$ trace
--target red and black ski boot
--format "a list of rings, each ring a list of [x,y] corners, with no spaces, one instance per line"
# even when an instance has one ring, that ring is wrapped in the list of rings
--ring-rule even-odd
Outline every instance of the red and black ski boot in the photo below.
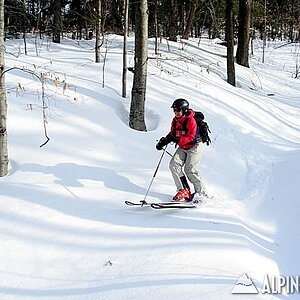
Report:
[[[176,202],[183,201],[190,201],[192,197],[192,195],[190,191],[190,189],[187,188],[179,190],[175,196],[174,196],[172,201]]]

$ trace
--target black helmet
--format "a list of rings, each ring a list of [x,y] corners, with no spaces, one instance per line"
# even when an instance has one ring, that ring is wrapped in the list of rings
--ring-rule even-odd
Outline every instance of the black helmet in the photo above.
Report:
[[[173,103],[171,107],[171,108],[176,109],[182,109],[183,113],[186,114],[189,108],[189,102],[186,100],[182,98],[178,98],[180,99],[176,99]]]

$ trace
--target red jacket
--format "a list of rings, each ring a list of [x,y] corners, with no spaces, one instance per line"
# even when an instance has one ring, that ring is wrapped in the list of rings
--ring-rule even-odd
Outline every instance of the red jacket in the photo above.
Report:
[[[178,146],[183,149],[187,150],[191,148],[195,145],[195,139],[197,131],[197,124],[194,118],[195,112],[191,109],[189,109],[188,114],[181,117],[177,119],[176,117],[173,118],[171,126],[170,134],[179,138]],[[183,126],[184,122],[186,125],[186,130],[184,130]],[[189,119],[186,122],[185,119]]]

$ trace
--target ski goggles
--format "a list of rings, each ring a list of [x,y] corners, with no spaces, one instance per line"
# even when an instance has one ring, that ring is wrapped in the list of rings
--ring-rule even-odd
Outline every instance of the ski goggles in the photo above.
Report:
[[[176,112],[181,112],[181,110],[183,109],[174,107],[173,110],[174,114]]]

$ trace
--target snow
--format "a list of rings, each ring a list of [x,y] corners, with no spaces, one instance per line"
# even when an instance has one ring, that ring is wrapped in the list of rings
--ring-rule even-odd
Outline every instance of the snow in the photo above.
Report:
[[[250,59],[251,68],[236,66],[237,88],[226,84],[226,49],[214,41],[204,39],[173,43],[163,40],[159,47],[160,55],[155,58],[153,40],[149,40],[149,56],[146,109],[147,132],[134,131],[127,126],[133,75],[128,73],[127,99],[121,98],[122,36],[109,35],[102,53],[103,57],[107,49],[104,75],[102,63],[94,64],[93,41],[74,41],[67,39],[58,44],[33,39],[28,41],[28,55],[24,55],[23,40],[6,40],[6,69],[17,67],[48,75],[45,84],[45,101],[47,105],[47,132],[51,140],[43,148],[38,147],[45,141],[42,115],[41,82],[34,76],[21,70],[13,69],[6,73],[6,86],[8,90],[9,175],[0,179],[0,277],[0,299],[240,299],[246,295],[230,294],[239,279],[245,272],[259,290],[266,274],[299,276],[298,259],[300,240],[298,232],[300,205],[298,200],[300,165],[300,90],[299,79],[295,79],[295,68],[299,54],[299,44],[288,44],[274,41],[267,44],[265,61],[262,65],[262,43],[255,41],[254,55]],[[173,114],[170,108],[172,101],[180,97],[188,98],[191,107],[204,113],[212,131],[212,143],[208,148],[205,144],[200,170],[212,199],[198,209],[157,211],[147,207],[140,208],[125,206],[124,200],[138,201],[144,198],[161,153],[155,150],[156,140],[168,132]],[[146,201],[168,201],[175,191],[168,165],[170,157],[165,155]],[[271,299],[298,298],[297,294],[249,295],[246,299]],[[133,65],[133,37],[129,38],[129,65]],[[174,152],[174,146],[169,146],[167,151]]]

